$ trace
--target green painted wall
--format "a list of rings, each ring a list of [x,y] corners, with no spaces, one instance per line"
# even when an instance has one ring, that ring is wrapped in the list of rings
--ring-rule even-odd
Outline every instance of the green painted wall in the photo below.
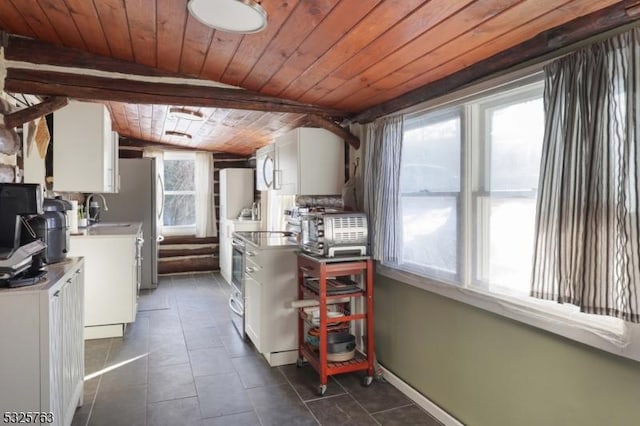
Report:
[[[375,285],[376,355],[382,364],[462,422],[470,426],[571,425],[587,426],[640,425],[640,363],[622,358],[453,300],[377,275]]]

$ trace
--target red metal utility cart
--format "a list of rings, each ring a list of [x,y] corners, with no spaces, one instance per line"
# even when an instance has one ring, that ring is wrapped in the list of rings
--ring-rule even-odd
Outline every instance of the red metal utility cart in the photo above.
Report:
[[[363,385],[370,386],[374,376],[374,328],[373,305],[373,262],[369,257],[329,258],[320,258],[299,252],[297,261],[298,269],[298,299],[316,299],[319,304],[319,343],[317,348],[305,341],[305,322],[312,326],[302,308],[299,309],[298,331],[299,351],[298,366],[302,366],[303,361],[307,360],[312,367],[319,373],[320,381],[318,392],[321,396],[325,393],[328,377],[337,374],[366,370],[367,373],[363,380]],[[366,354],[356,350],[355,357],[347,361],[333,362],[327,360],[327,333],[330,328],[339,328],[341,324],[348,329],[351,322],[358,320],[364,321],[366,325]],[[361,276],[365,278],[363,284],[347,293],[333,294],[327,294],[327,278]],[[328,318],[327,311],[327,306],[337,302],[341,302],[336,305],[345,315],[337,318]],[[365,302],[363,312],[356,313],[352,311],[354,298],[364,298]],[[305,280],[311,278],[318,278],[317,291],[305,286]]]

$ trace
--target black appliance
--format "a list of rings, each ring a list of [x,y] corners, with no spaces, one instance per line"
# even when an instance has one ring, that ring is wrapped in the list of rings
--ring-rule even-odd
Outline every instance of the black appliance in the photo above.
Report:
[[[33,231],[35,235],[23,232],[22,235],[22,243],[27,243],[36,239],[43,241],[48,246],[45,250],[43,259],[45,263],[50,264],[56,263],[65,259],[69,250],[70,233],[66,211],[71,210],[72,206],[68,201],[60,199],[56,199],[46,198],[43,203],[44,214],[31,216],[25,220],[27,224]]]
[[[21,225],[23,216],[38,214],[43,213],[42,205],[43,203],[41,187],[37,184],[0,183],[0,258],[5,259],[21,246]]]
[[[27,222],[27,218],[43,213],[42,190],[38,184],[0,183],[0,285],[17,286],[35,284],[47,274],[41,269],[45,244],[39,240],[23,243],[22,236],[29,235],[35,239],[35,233]]]

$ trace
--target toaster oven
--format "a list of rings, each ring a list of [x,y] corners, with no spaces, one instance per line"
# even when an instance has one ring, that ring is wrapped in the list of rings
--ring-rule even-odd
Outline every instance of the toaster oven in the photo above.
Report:
[[[302,217],[301,227],[302,231],[301,247],[303,251],[319,256],[332,257],[339,255],[351,254],[363,256],[367,254],[368,235],[367,218],[365,213],[353,212],[344,212],[334,213],[319,212],[308,214]]]

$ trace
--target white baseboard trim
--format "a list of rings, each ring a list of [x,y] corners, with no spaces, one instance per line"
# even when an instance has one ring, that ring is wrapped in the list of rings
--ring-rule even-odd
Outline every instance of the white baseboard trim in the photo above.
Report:
[[[115,325],[93,326],[85,326],[84,331],[84,340],[97,339],[117,337],[122,337],[124,334],[124,324],[113,324]]]
[[[380,369],[383,373],[384,379],[399,390],[410,399],[436,419],[446,426],[464,426],[463,424],[426,397],[412,387],[390,371],[385,368],[384,366],[380,365]]]

